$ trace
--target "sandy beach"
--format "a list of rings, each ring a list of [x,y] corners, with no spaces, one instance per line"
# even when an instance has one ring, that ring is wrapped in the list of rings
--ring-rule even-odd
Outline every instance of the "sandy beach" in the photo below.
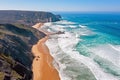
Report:
[[[41,26],[45,24],[43,23],[38,23],[33,26],[32,27],[37,29],[41,27]]]
[[[48,36],[52,34],[53,33],[47,32],[49,31],[44,31],[41,29],[40,28],[45,24],[43,23],[36,23],[36,24],[32,26],[34,28],[42,32]]]
[[[39,40],[37,44],[35,44],[32,48],[32,52],[35,57],[33,61],[32,67],[33,75],[33,80],[60,80],[58,71],[55,69],[52,63],[53,61],[53,57],[50,55],[48,47],[45,45],[45,43],[48,38],[47,36],[44,38]],[[35,27],[38,28],[40,27]]]

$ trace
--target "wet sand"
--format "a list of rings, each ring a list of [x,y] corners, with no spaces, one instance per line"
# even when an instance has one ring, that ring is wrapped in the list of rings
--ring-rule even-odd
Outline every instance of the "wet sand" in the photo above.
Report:
[[[33,80],[60,80],[59,74],[57,70],[55,68],[52,63],[53,61],[53,57],[50,55],[48,47],[45,45],[45,43],[48,38],[46,35],[46,37],[38,41],[39,42],[32,47],[32,52],[35,57],[33,61],[32,67],[33,75]]]

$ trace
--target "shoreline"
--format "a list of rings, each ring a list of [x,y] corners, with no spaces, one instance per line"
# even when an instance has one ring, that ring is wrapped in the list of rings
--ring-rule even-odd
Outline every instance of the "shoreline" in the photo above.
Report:
[[[49,34],[45,32],[41,31],[47,35],[43,38],[39,40],[37,44],[33,45],[32,50],[32,52],[35,57],[32,64],[33,78],[33,80],[60,80],[59,73],[58,72],[53,65],[54,64],[52,64],[54,59],[53,58],[50,54],[48,47],[45,45],[46,40],[48,40],[48,38]],[[37,23],[37,24],[33,26],[33,27],[37,29],[41,27],[41,26],[45,24],[42,23]]]
[[[48,36],[52,33],[45,31],[44,31],[40,29],[44,24],[45,23],[36,23],[36,24],[32,26],[34,28],[44,33],[44,35],[45,33],[47,37]]]

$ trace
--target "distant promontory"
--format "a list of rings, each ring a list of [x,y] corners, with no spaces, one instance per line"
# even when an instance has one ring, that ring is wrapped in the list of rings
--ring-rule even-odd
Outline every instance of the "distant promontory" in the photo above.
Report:
[[[8,24],[12,23],[16,23],[28,25],[34,25],[35,23],[42,22],[52,22],[59,21],[61,17],[60,15],[55,15],[50,12],[36,11],[21,11],[7,10],[0,10],[0,23],[3,23],[1,24],[6,23],[10,23]]]

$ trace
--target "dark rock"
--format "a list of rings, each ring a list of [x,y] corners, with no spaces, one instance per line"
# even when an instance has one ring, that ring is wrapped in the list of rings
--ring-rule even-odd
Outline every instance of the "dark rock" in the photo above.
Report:
[[[0,24],[0,71],[1,71],[7,74],[9,73],[10,74],[13,69],[15,71],[21,76],[25,78],[22,79],[26,80],[30,80],[32,77],[32,73],[31,68],[33,57],[31,50],[32,46],[38,42],[38,40],[46,36],[44,33],[40,32],[37,30],[31,27],[25,26],[26,25],[21,25],[15,24],[17,25],[9,24]],[[24,76],[25,74],[25,77]]]
[[[4,80],[11,80],[10,76],[6,76],[5,75]]]
[[[61,20],[62,19],[61,15],[56,15],[57,18]]]

